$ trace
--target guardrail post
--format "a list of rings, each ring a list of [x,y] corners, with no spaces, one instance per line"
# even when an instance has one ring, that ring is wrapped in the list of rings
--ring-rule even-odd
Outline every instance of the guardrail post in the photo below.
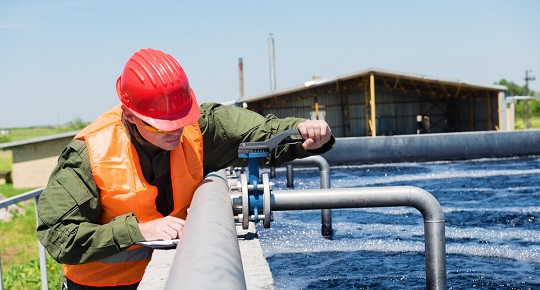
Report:
[[[49,289],[48,284],[48,278],[46,260],[46,252],[44,246],[38,241],[38,247],[40,263],[41,280],[42,290],[47,290]],[[34,196],[35,203],[36,225],[37,227],[38,225],[38,211],[37,211],[39,196]]]

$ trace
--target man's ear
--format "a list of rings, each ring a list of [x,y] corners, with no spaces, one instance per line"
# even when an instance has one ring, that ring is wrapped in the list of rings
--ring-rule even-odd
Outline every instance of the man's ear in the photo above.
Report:
[[[123,114],[126,120],[129,122],[134,124],[135,123],[134,116],[124,105],[121,106],[123,113]]]

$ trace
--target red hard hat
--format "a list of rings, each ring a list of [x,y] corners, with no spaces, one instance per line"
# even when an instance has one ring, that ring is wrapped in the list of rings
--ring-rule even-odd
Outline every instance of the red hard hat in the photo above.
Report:
[[[127,62],[122,73],[116,82],[116,90],[122,104],[131,112],[142,120],[160,130],[169,131],[175,130],[198,121],[200,112],[196,98],[190,87],[186,74],[178,62],[170,55],[154,49],[142,49],[134,54]]]

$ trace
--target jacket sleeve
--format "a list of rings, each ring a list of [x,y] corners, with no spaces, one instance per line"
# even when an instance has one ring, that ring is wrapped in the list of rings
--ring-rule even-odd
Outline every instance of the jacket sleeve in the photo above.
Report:
[[[117,217],[107,224],[102,225],[98,224],[100,212],[99,197],[99,191],[93,179],[85,141],[73,140],[65,149],[59,158],[58,162],[49,179],[48,183],[39,199],[37,210],[38,216],[37,237],[53,258],[60,263],[69,264],[80,264],[100,259],[118,253],[138,241],[144,240],[138,228],[137,220],[133,214],[128,214]]]
[[[238,146],[243,142],[264,141],[279,133],[288,129],[296,128],[298,124],[307,119],[290,117],[284,118],[278,118],[273,115],[263,116],[255,112],[242,108],[222,105],[214,103],[201,104],[201,117],[199,125],[203,134],[204,150],[204,162],[205,174],[230,166],[247,166],[247,161],[238,157]],[[263,161],[261,165],[270,166],[278,166],[283,163],[296,159],[324,153],[331,149],[335,143],[335,138],[332,136],[331,140],[318,150],[310,151],[305,150],[301,144],[278,146],[271,152],[270,156]]]

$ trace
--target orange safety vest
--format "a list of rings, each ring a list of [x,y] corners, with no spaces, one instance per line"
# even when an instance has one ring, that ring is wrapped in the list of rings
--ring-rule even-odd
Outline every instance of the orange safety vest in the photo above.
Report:
[[[164,217],[156,209],[155,202],[158,192],[157,188],[151,185],[144,179],[136,150],[130,140],[121,120],[122,111],[119,105],[101,116],[95,121],[76,135],[75,139],[86,140],[94,180],[100,189],[101,214],[99,220],[99,224],[106,224],[116,217],[133,211],[140,223]],[[101,287],[105,286],[130,285],[141,281],[152,254],[153,249],[132,244],[128,249],[109,257],[100,260],[78,265],[64,265],[64,275],[77,284]],[[184,127],[180,145],[175,149],[171,151],[171,171],[174,207],[171,215],[185,219],[195,190],[203,176],[203,151],[202,136],[198,123]]]

